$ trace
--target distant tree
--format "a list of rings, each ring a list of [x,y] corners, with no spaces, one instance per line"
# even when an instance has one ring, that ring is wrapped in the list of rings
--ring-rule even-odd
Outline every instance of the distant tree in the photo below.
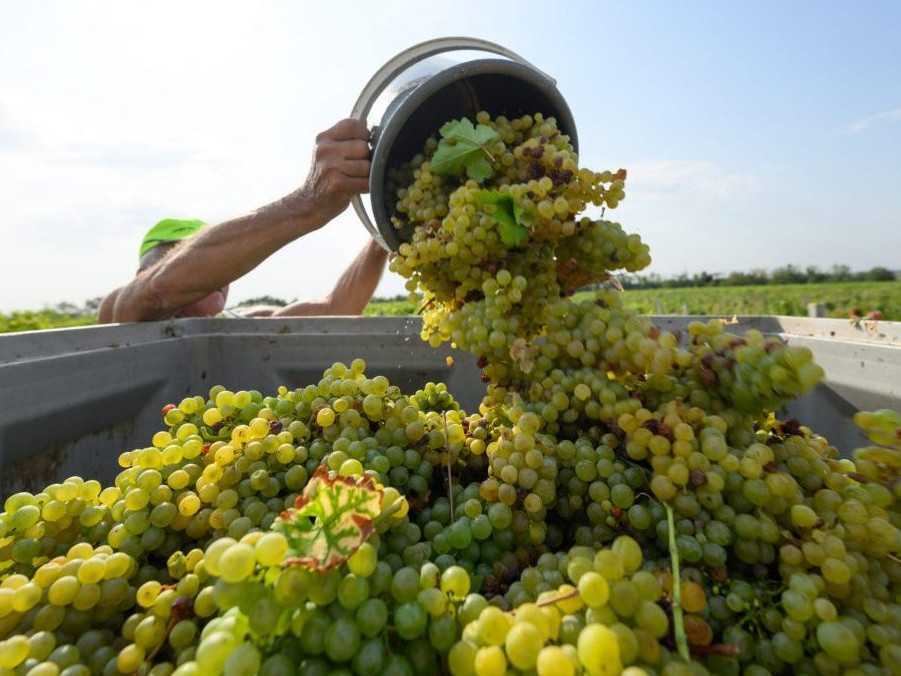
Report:
[[[56,304],[53,308],[53,310],[61,314],[66,315],[77,315],[81,314],[81,308],[73,303],[67,301]]]
[[[757,268],[747,271],[733,271],[726,274],[702,272],[691,274],[684,272],[674,276],[664,277],[657,273],[643,275],[624,273],[619,274],[618,278],[624,289],[647,289],[719,286],[754,286],[770,284],[818,284],[826,282],[865,281],[888,281],[901,278],[901,274],[884,267],[875,267],[868,271],[852,272],[849,266],[837,264],[830,267],[827,272],[815,266],[802,267],[790,264],[769,272],[765,269]],[[603,284],[593,284],[584,288],[588,290],[597,290]]]
[[[767,284],[769,281],[769,273],[766,269],[760,268],[752,269],[749,275],[755,284]]]
[[[718,280],[715,276],[705,271],[703,271],[693,276],[692,282],[693,280],[693,286],[709,286],[713,285]]]
[[[806,275],[793,265],[790,264],[786,266],[774,269],[770,277],[771,282],[775,284],[790,284],[805,283],[807,280]]]
[[[674,288],[679,288],[692,286],[692,281],[688,274],[683,272],[675,277],[667,279],[663,283],[663,287]]]
[[[267,295],[248,299],[236,304],[236,307],[243,307],[257,305],[272,305],[282,307],[289,305],[289,301],[280,298]]]
[[[829,280],[829,275],[820,271],[818,267],[814,266],[808,266],[805,272],[807,280],[807,283],[820,283]]]
[[[829,275],[830,281],[851,281],[854,277],[849,266],[845,265],[837,264],[832,266]]]
[[[873,267],[863,275],[867,281],[892,281],[896,279],[896,276],[894,272],[884,267]]]
[[[102,296],[96,296],[98,297],[91,298],[85,301],[82,310],[82,314],[96,314],[98,311],[104,297]]]
[[[658,288],[662,283],[662,278],[657,274],[651,274],[646,276],[642,276],[635,274],[624,273],[619,276],[620,282],[625,289]]]
[[[767,284],[769,280],[768,273],[764,270],[760,269],[756,269],[749,272],[745,272],[737,271],[729,273],[723,280],[723,284],[729,286],[737,286],[760,285]]]

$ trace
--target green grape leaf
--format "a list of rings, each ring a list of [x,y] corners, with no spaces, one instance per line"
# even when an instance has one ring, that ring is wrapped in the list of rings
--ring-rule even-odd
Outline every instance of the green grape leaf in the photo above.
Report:
[[[522,245],[527,238],[532,222],[531,216],[511,195],[495,191],[481,190],[478,196],[481,205],[494,205],[493,217],[499,225],[499,232],[503,243],[508,247],[517,247]]]
[[[289,542],[289,553],[283,565],[299,565],[318,572],[328,571],[346,561],[373,532],[375,518],[380,515],[383,493],[382,489],[372,477],[341,477],[329,472],[327,466],[321,465],[313,475],[301,495],[296,498],[295,508],[284,511],[274,522],[273,529],[283,534]]]
[[[494,173],[490,160],[494,160],[485,145],[498,138],[497,132],[490,127],[481,124],[474,126],[470,120],[464,117],[459,120],[452,120],[441,127],[440,132],[442,138],[430,162],[431,171],[436,174],[448,176],[459,176],[465,172],[468,177],[478,182],[484,181]]]

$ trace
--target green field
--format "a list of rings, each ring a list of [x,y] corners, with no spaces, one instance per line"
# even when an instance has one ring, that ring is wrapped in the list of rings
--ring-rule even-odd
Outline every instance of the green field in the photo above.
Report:
[[[901,281],[887,282],[857,282],[729,287],[704,287],[669,289],[628,290],[624,292],[626,305],[646,314],[743,315],[765,314],[807,316],[807,303],[815,302],[825,305],[828,316],[846,318],[854,308],[864,315],[872,311],[880,311],[885,320],[901,321]],[[63,313],[53,310],[41,310],[0,314],[0,333],[90,325],[96,320],[93,315]],[[389,300],[375,300],[368,305],[363,314],[370,316],[397,316],[415,314],[416,305],[407,301]],[[589,297],[591,292],[582,292],[575,297]]]
[[[756,315],[761,314],[807,316],[807,303],[820,303],[826,306],[827,316],[848,318],[851,311],[856,309],[862,316],[874,310],[881,312],[885,320],[901,321],[901,281],[887,282],[831,282],[816,284],[801,284],[734,287],[705,287],[670,289],[629,290],[625,292],[626,304],[642,313],[651,314],[669,314]]]
[[[854,308],[864,315],[872,311],[880,311],[885,320],[901,321],[901,281],[888,282],[853,282],[733,287],[704,287],[669,289],[628,290],[624,292],[626,305],[645,314],[742,315],[772,314],[777,315],[807,316],[807,303],[820,303],[826,306],[827,316],[847,318]],[[406,301],[374,301],[365,310],[366,315],[402,315],[415,313],[415,305]],[[582,292],[575,297],[589,297],[591,292]]]
[[[62,313],[54,310],[41,310],[39,311],[19,311],[8,314],[0,314],[0,333],[27,331],[60,328],[66,328],[94,324],[97,318],[92,315]]]

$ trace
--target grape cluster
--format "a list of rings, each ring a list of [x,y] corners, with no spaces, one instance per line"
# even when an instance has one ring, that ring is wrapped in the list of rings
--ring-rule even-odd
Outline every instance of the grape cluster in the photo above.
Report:
[[[618,291],[603,287],[589,300],[573,300],[572,291],[648,265],[648,247],[614,222],[581,216],[586,207],[614,209],[623,198],[626,173],[581,169],[568,138],[540,114],[511,119],[480,114],[491,172],[483,181],[435,172],[430,162],[444,140],[427,140],[422,153],[390,174],[396,189],[394,224],[409,236],[391,265],[422,298],[423,338],[435,347],[448,342],[475,355],[486,389],[477,411],[466,413],[441,382],[407,394],[380,375],[368,376],[364,360],[332,364],[317,382],[267,395],[218,387],[163,407],[161,428],[146,447],[124,451],[113,486],[73,477],[37,492],[9,495],[0,514],[0,676],[343,675],[449,673],[455,676],[602,676],[824,674],[901,674],[901,416],[891,411],[860,412],[855,420],[872,443],[846,459],[807,426],[776,418],[778,410],[824,377],[809,351],[754,331],[732,334],[724,322],[693,323],[683,335],[664,331],[624,308]]]
[[[638,674],[661,668],[665,674],[692,673],[691,669],[661,643],[670,633],[670,619],[665,609],[672,601],[672,576],[646,568],[642,549],[632,537],[620,535],[605,550],[579,545],[564,553],[544,553],[535,566],[523,570],[520,580],[511,585],[505,597],[514,610],[506,612],[494,605],[484,608],[475,621],[464,626],[461,638],[449,654],[450,669],[456,674],[504,674],[509,666],[521,672],[533,672],[543,676],[562,674]],[[711,646],[713,631],[701,614],[706,609],[707,599],[703,587],[694,581],[684,581],[681,588],[682,607],[687,611],[685,622],[692,645],[700,648]]]
[[[674,553],[710,605],[687,614],[684,628],[699,659],[715,671],[762,668],[773,674],[808,665],[813,672],[830,673],[823,660],[896,669],[897,654],[886,647],[897,607],[899,532],[899,417],[888,410],[858,416],[857,421],[877,445],[856,451],[853,461],[840,459],[828,442],[796,422],[779,422],[772,414],[819,383],[824,373],[806,350],[756,332],[730,333],[725,322],[692,323],[684,336],[666,332],[624,309],[616,291],[600,290],[592,300],[573,301],[571,292],[609,279],[617,270],[635,271],[649,264],[646,245],[616,224],[577,216],[586,204],[614,208],[622,197],[625,172],[595,174],[578,169],[567,147],[546,148],[563,139],[546,119],[520,121],[520,134],[501,133],[491,153],[512,152],[484,182],[436,176],[428,161],[440,144],[432,138],[407,169],[407,184],[400,189],[394,224],[413,235],[395,260],[395,268],[424,299],[423,338],[436,346],[446,341],[477,355],[487,390],[479,412],[488,421],[487,470],[480,489],[481,499],[507,506],[530,540],[516,539],[541,559],[569,544],[598,548],[628,534],[639,542],[654,573],[667,576]],[[503,673],[505,669],[537,670],[537,652],[526,667],[517,664],[517,647],[510,653],[465,637],[453,665],[462,673]],[[538,213],[522,243],[504,242],[502,218],[479,195],[492,189],[512,198],[515,213]],[[524,568],[519,580],[505,572],[501,607],[513,609],[536,601],[535,590],[549,593],[566,578],[540,583],[534,568]],[[423,184],[438,179],[448,206],[426,216],[410,206],[409,194],[426,194]],[[807,606],[793,594],[800,580],[813,580],[805,589],[810,604],[827,600],[837,609],[822,616],[794,612]],[[886,603],[870,640],[872,620],[858,605],[865,597]],[[506,128],[507,120],[480,114],[475,121],[493,129]],[[569,673],[558,651],[557,657],[546,673]],[[658,660],[642,668],[678,668]],[[575,659],[573,669],[592,671],[592,666]],[[794,624],[801,614],[810,622],[803,630]],[[789,587],[787,608],[778,581]],[[854,639],[835,624],[844,620]]]

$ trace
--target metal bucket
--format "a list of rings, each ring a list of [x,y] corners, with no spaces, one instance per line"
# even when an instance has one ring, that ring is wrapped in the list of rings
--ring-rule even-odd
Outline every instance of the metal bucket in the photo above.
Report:
[[[515,53],[497,44],[474,38],[457,37],[431,40],[405,50],[386,63],[368,82],[350,114],[372,126],[372,159],[369,183],[370,216],[361,197],[354,197],[352,204],[358,216],[375,240],[387,250],[396,250],[409,234],[397,230],[391,223],[395,201],[388,184],[388,170],[399,166],[421,151],[425,142],[444,122],[465,116],[473,118],[478,111],[485,110],[491,114],[512,117],[538,112],[556,119],[560,130],[569,136],[573,147],[578,149],[576,126],[571,111],[552,78]],[[505,58],[460,58],[462,52],[488,52]],[[446,56],[455,51],[456,61]]]

